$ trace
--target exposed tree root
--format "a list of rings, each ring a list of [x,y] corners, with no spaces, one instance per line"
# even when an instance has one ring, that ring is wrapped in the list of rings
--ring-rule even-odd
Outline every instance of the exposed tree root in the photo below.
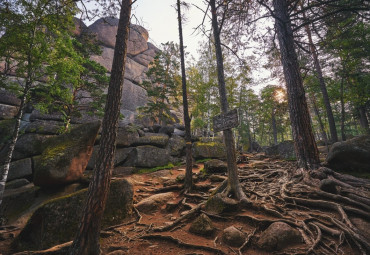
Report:
[[[176,244],[181,247],[196,249],[213,252],[215,254],[225,254],[222,250],[215,248],[207,246],[192,244],[186,243],[178,239],[171,236],[162,235],[154,234],[149,234],[151,235],[147,235],[140,237],[141,239],[152,240],[154,239],[168,241]]]

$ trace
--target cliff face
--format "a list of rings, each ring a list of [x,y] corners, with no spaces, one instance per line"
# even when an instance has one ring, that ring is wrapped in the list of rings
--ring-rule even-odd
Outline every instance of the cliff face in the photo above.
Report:
[[[137,107],[145,105],[147,101],[147,94],[145,90],[137,85],[147,78],[145,74],[148,69],[149,64],[153,61],[155,56],[159,50],[152,44],[148,42],[149,35],[146,29],[138,25],[131,25],[130,29],[124,84],[122,97],[121,112],[125,117],[125,122],[133,122],[135,117],[135,111]],[[91,59],[99,63],[106,68],[109,72],[111,71],[113,59],[116,36],[118,25],[118,19],[114,18],[101,18],[85,29],[90,33],[95,34],[103,53],[99,55],[92,56]],[[78,22],[76,25],[76,31],[82,31],[86,26],[82,23]]]
[[[122,96],[121,113],[125,116],[124,123],[131,123],[135,121],[136,111],[137,107],[145,105],[147,101],[147,94],[145,90],[138,85],[147,78],[145,74],[148,69],[149,64],[153,61],[155,56],[159,50],[152,44],[148,42],[149,35],[146,29],[138,25],[131,25],[130,30],[124,84]],[[118,19],[114,18],[102,18],[87,27],[84,23],[76,18],[75,21],[75,28],[73,32],[77,36],[84,32],[87,32],[95,35],[102,50],[102,55],[91,55],[91,59],[97,62],[103,66],[108,70],[108,76],[111,71],[113,59],[116,36],[118,25]],[[13,101],[18,99],[4,91],[0,91],[1,95],[0,102],[0,120],[5,119],[11,119],[17,114],[19,102],[16,105]],[[58,116],[51,117],[45,116],[41,116],[36,110],[31,113],[28,109],[27,115],[31,115],[31,120],[46,120],[44,119],[61,120]],[[80,101],[81,109],[91,100],[87,92],[83,92],[82,100]],[[75,120],[72,122],[84,122],[90,119],[87,115],[84,119]],[[9,76],[9,80],[19,80],[17,77]],[[4,63],[0,62],[0,70],[4,68]],[[14,72],[9,75],[16,75]],[[9,99],[13,100],[9,104]]]

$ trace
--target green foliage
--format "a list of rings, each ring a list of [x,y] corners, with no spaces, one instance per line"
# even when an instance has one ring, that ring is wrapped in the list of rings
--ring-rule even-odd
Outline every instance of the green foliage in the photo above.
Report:
[[[104,101],[103,90],[108,85],[108,79],[105,68],[88,59],[92,53],[97,54],[100,50],[89,35],[83,35],[78,38],[73,38],[72,31],[74,27],[73,17],[77,11],[75,2],[61,2],[57,0],[40,0],[34,1],[16,0],[14,1],[6,1],[0,5],[0,30],[4,34],[0,38],[0,61],[4,61],[5,68],[0,71],[0,86],[15,93],[21,97],[26,96],[27,102],[31,102],[43,113],[58,112],[63,113],[67,128],[70,118],[75,115],[79,116],[79,102],[85,95],[81,91],[90,95],[89,108],[94,112],[101,110]],[[9,75],[18,77],[10,80]]]
[[[181,77],[179,74],[179,54],[178,45],[171,42],[162,45],[162,50],[158,53],[146,74],[150,80],[142,82],[141,86],[147,91],[148,97],[148,103],[144,106],[139,108],[142,117],[149,117],[153,122],[163,124],[172,123],[174,120],[170,111],[179,107],[179,94],[181,83]]]
[[[144,168],[137,171],[138,174],[142,174],[155,172],[161,170],[167,169],[171,169],[175,167],[175,165],[171,163],[168,164],[164,166],[161,166],[153,168]]]

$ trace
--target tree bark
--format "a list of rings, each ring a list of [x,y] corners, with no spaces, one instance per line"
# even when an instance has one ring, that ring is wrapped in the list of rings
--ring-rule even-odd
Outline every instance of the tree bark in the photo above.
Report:
[[[313,106],[314,111],[316,116],[317,116],[320,128],[322,139],[324,140],[327,152],[328,152],[329,148],[328,147],[328,140],[327,135],[325,131],[324,124],[323,124],[321,116],[318,108],[316,103],[316,99],[314,95],[313,95],[311,99]]]
[[[341,133],[342,141],[344,141],[346,140],[345,131],[345,112],[344,95],[344,79],[342,76],[341,85],[340,99],[341,107]]]
[[[325,107],[327,114],[328,121],[329,125],[332,143],[336,142],[338,141],[338,137],[334,118],[333,113],[328,94],[325,81],[323,77],[321,66],[318,57],[317,51],[312,39],[311,29],[310,31],[309,25],[306,25],[305,28],[309,40],[310,52],[311,52],[315,67],[317,76],[319,80],[320,87],[322,94]],[[303,11],[304,18],[306,18],[304,13]]]
[[[274,145],[277,145],[278,144],[277,137],[277,127],[276,122],[275,109],[273,109],[271,115],[272,123],[272,127],[273,135]]]
[[[100,254],[100,249],[99,238],[101,227],[101,222],[109,189],[111,176],[111,169],[113,165],[118,124],[125,68],[125,64],[127,51],[127,44],[129,33],[129,29],[132,0],[122,0],[120,15],[116,39],[112,69],[104,115],[100,145],[97,160],[94,167],[95,170],[93,180],[90,184],[88,192],[88,196],[78,231],[74,239],[70,252],[70,254],[80,254],[89,255]]]
[[[358,105],[357,109],[359,113],[360,123],[361,128],[365,130],[365,133],[369,134],[370,132],[368,119],[367,118],[365,106],[361,106],[363,105],[359,106]]]
[[[180,49],[181,62],[182,84],[183,107],[184,117],[185,131],[186,153],[186,170],[185,174],[184,187],[186,191],[190,191],[193,185],[192,180],[192,151],[191,134],[191,130],[189,113],[188,109],[187,88],[186,79],[185,64],[185,60],[183,40],[182,24],[181,9],[180,0],[177,0],[178,22],[179,31]]]
[[[288,95],[289,109],[293,137],[298,164],[299,168],[310,169],[316,169],[320,164],[318,151],[312,130],[303,83],[299,68],[299,65],[294,47],[294,41],[291,23],[288,13],[288,8],[286,0],[273,0],[274,9],[275,27],[277,32],[280,49],[281,59],[283,67],[287,90]]]
[[[237,166],[236,162],[235,143],[231,128],[223,131],[224,138],[224,142],[226,147],[227,158],[228,174],[228,184],[226,192],[232,194],[237,199],[245,199],[246,197],[243,191],[239,182]],[[224,74],[223,58],[222,53],[220,37],[220,33],[218,25],[216,10],[215,0],[210,0],[209,3],[211,8],[212,18],[212,26],[213,30],[214,40],[216,55],[217,65],[218,85],[220,97],[221,109],[222,113],[225,114],[228,112],[228,103],[226,94],[226,90]]]

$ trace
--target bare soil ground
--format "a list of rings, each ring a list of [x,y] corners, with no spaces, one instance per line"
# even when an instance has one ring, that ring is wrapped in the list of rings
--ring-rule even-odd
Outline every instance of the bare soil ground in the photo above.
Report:
[[[185,174],[185,166],[180,166],[170,170],[161,170],[153,173],[141,174],[135,174],[128,177],[134,184],[134,204],[145,198],[162,192],[173,191],[175,195],[170,202],[179,204],[173,210],[169,211],[164,204],[157,212],[150,214],[145,214],[135,210],[131,218],[121,224],[102,231],[101,236],[101,246],[103,254],[137,254],[144,255],[180,254],[184,255],[197,254],[255,254],[370,254],[370,181],[321,170],[311,173],[312,178],[302,171],[297,170],[294,162],[264,157],[259,154],[247,154],[248,162],[243,164],[239,164],[239,176],[245,193],[250,203],[246,205],[240,205],[239,209],[232,212],[215,215],[205,212],[203,204],[208,198],[214,188],[221,184],[222,177],[213,182],[200,172],[204,165],[200,164],[193,169],[197,188],[190,193],[185,194],[181,192],[181,186],[173,181],[179,174]],[[284,222],[299,230],[303,238],[302,243],[289,246],[283,250],[271,252],[266,252],[258,247],[257,241],[262,232],[273,222]],[[190,223],[202,213],[208,214],[217,230],[213,236],[209,237],[198,236],[189,232]],[[240,247],[231,247],[221,241],[222,230],[230,226],[234,226],[246,234],[248,240]],[[323,175],[336,183],[337,195],[319,189],[320,179],[314,179]],[[11,254],[9,247],[9,241],[2,241],[0,245],[0,254]],[[59,252],[29,253],[22,254],[64,254],[58,248]]]

